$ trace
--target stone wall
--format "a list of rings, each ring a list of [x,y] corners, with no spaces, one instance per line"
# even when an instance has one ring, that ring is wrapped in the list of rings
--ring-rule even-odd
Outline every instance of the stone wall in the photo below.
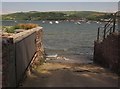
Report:
[[[113,33],[109,35],[108,35],[106,39],[105,39],[101,42],[95,41],[94,46],[94,62],[99,64],[107,68],[108,68],[114,72],[118,73],[119,75],[120,73],[120,34],[118,33]]]
[[[2,86],[5,87],[15,87],[19,86],[20,81],[21,82],[25,75],[29,68],[30,70],[34,64],[34,66],[35,66],[40,63],[41,60],[44,59],[44,51],[42,43],[42,27],[36,27],[38,28],[34,28],[29,30],[25,30],[24,32],[19,32],[21,33],[14,34],[7,36],[2,36]]]
[[[30,75],[30,74],[33,69],[34,68],[35,68],[44,61],[45,57],[45,54],[42,42],[42,38],[43,34],[42,36],[43,33],[41,29],[40,31],[36,31],[36,38],[35,42],[36,46],[35,45],[36,49],[36,52],[30,64],[30,66],[27,71],[27,74]]]

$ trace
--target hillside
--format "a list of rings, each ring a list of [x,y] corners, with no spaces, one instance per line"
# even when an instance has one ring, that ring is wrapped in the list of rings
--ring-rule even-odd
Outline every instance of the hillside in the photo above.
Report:
[[[2,15],[2,19],[5,20],[61,20],[78,19],[85,18],[89,20],[98,20],[106,18],[109,18],[110,17],[110,13],[97,12],[89,11],[63,11],[49,12],[43,12],[31,11],[29,12],[21,12],[13,13],[5,15]]]

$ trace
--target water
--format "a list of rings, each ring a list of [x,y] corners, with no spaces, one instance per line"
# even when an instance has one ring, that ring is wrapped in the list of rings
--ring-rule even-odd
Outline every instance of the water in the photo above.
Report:
[[[58,24],[57,24],[53,22],[53,24],[49,24],[48,22],[44,24],[43,25],[42,21],[16,21],[18,22],[12,21],[3,21],[3,25],[14,25],[20,23],[34,23],[38,24],[43,27],[43,31],[44,33],[43,37],[43,41],[46,53],[49,54],[67,55],[84,55],[90,58],[91,57],[93,56],[93,50],[94,40],[96,40],[97,33],[97,29],[99,26],[103,26],[104,24],[105,23],[100,24],[92,22],[90,24],[86,23],[81,23],[80,25],[76,24],[74,23],[76,22],[71,22],[63,21]]]

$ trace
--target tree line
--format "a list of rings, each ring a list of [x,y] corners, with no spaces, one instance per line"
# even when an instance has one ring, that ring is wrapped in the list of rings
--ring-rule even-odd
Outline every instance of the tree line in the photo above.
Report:
[[[81,19],[94,20],[109,19],[111,17],[111,13],[96,12],[90,11],[64,11],[58,12],[60,11],[54,12],[43,12],[31,11],[29,12],[20,12],[14,13],[3,15],[2,16],[2,20],[77,20]]]

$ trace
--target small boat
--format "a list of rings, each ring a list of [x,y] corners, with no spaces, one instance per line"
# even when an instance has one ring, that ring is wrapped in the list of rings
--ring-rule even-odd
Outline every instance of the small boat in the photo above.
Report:
[[[98,21],[95,23],[100,23]]]
[[[76,22],[74,23],[80,25],[81,23],[80,22]]]
[[[90,24],[90,21],[87,21],[89,22],[85,22],[88,24]]]
[[[76,23],[80,25],[82,23],[78,22]]]
[[[48,23],[53,24],[53,22],[51,21]]]
[[[17,23],[17,21],[13,21],[16,23]]]
[[[65,20],[68,22],[69,22],[69,20]]]
[[[45,22],[46,21],[42,21],[43,25]]]
[[[57,24],[60,22],[56,21],[54,22]]]

